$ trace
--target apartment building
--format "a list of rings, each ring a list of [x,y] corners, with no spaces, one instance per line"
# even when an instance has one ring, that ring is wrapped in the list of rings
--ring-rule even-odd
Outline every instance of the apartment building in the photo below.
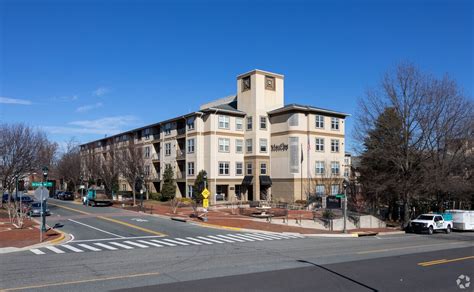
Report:
[[[206,170],[208,179],[208,187],[213,195],[213,200],[270,200],[290,202],[301,199],[306,199],[307,195],[315,192],[323,194],[339,192],[342,183],[345,147],[345,113],[297,104],[284,105],[284,75],[258,70],[254,70],[237,76],[237,94],[202,105],[199,110],[188,114],[81,145],[82,160],[99,153],[106,159],[112,159],[105,154],[111,145],[133,143],[143,148],[144,162],[144,171],[149,191],[159,192],[162,186],[163,172],[166,165],[171,166],[175,174],[178,197],[190,197],[196,177],[200,170]],[[123,190],[129,190],[133,187],[121,180],[120,185]],[[326,187],[328,181],[332,182]]]

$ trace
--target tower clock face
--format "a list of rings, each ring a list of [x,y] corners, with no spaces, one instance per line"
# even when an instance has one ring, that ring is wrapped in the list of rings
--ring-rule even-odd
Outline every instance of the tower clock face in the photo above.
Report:
[[[242,91],[250,90],[251,89],[251,85],[250,76],[243,78],[242,81]]]
[[[274,77],[266,76],[265,79],[265,87],[266,89],[275,90],[275,79]]]

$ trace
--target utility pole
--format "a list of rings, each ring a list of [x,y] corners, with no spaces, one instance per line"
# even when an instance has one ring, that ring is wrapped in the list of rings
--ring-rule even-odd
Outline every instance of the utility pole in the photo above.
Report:
[[[345,178],[343,183],[344,193],[344,218],[343,233],[347,233],[347,204],[348,200],[347,193],[347,189],[349,185],[349,181]]]

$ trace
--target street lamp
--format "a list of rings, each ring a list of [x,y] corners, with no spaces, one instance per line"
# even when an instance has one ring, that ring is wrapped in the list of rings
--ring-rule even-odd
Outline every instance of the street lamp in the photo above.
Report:
[[[347,221],[347,200],[348,202],[347,193],[347,189],[349,186],[349,180],[346,178],[345,177],[343,182],[344,194],[344,222],[343,233],[347,233],[347,227],[346,229]]]
[[[143,212],[143,194],[144,190],[143,189],[144,179],[144,175],[142,172],[140,175],[140,188],[141,204],[141,209]]]
[[[46,197],[45,199],[43,195],[41,198],[41,211],[42,219],[41,230],[42,232],[46,232],[46,218],[45,214],[46,204]],[[43,173],[43,184],[42,188],[44,188],[44,182],[48,181],[47,180],[48,172],[48,167],[44,166],[42,169]],[[43,189],[41,193],[42,195],[43,193]]]
[[[84,195],[83,192],[84,188],[83,183],[83,175],[80,176],[80,180],[81,196],[81,201],[84,202],[84,197],[83,199]]]

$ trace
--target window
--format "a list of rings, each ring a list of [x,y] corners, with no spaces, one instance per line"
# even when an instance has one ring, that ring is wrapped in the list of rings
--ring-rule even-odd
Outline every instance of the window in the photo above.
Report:
[[[252,171],[253,173],[252,169],[253,169],[252,163],[247,163],[246,166],[246,174],[248,175],[252,175]]]
[[[319,196],[323,196],[325,192],[325,188],[324,185],[320,184],[319,184],[317,185],[316,186],[316,195]]]
[[[127,189],[126,184],[122,184],[122,191],[126,191]]]
[[[331,118],[331,129],[334,130],[339,130],[339,118],[333,118],[335,117]]]
[[[344,177],[348,178],[350,175],[349,167],[348,169],[347,166],[344,170]]]
[[[332,184],[331,187],[331,195],[334,195],[339,194],[339,185],[337,184]]]
[[[275,78],[271,76],[265,76],[265,89],[271,90],[275,90]]]
[[[171,133],[171,125],[172,124],[168,123],[166,124],[165,125],[165,135],[170,135]]]
[[[236,153],[243,153],[243,140],[238,139],[234,142],[236,143],[235,145],[236,149]]]
[[[229,175],[229,162],[219,162],[219,175]]]
[[[241,162],[236,162],[236,175],[243,175],[243,163]]]
[[[150,132],[151,132],[149,128],[144,130],[144,134],[145,140],[149,140],[150,138]]]
[[[242,92],[246,91],[251,89],[251,80],[250,76],[248,76],[243,78],[242,79]]]
[[[261,163],[260,166],[260,174],[262,175],[266,175],[267,173],[267,164],[265,163]]]
[[[324,116],[318,115],[316,115],[315,118],[315,124],[316,128],[318,128],[323,129],[324,127]]]
[[[299,138],[297,137],[289,137],[289,159],[290,173],[298,173],[299,171],[299,165],[300,161],[299,152]]]
[[[166,156],[170,156],[171,154],[171,143],[166,143],[165,146],[165,154]]]
[[[246,152],[248,153],[252,153],[253,149],[252,148],[252,139],[246,139]]]
[[[230,117],[228,116],[219,115],[218,118],[219,124],[219,128],[222,129],[229,129]]]
[[[150,156],[150,147],[148,146],[144,148],[145,152],[144,150],[144,156],[145,158],[149,158]]]
[[[344,158],[344,163],[345,165],[349,165],[349,158]]]
[[[324,161],[316,161],[316,173],[317,175],[321,175],[325,173],[325,168],[324,170],[325,166]]]
[[[265,116],[261,116],[260,119],[260,129],[267,129],[267,118]]]
[[[195,139],[188,139],[187,142],[187,152],[190,153],[194,153],[195,149]]]
[[[260,144],[260,152],[262,153],[266,153],[267,151],[267,139],[261,139],[259,140]]]
[[[219,138],[218,143],[219,148],[219,152],[229,152],[230,146],[230,139],[226,138]]]
[[[288,120],[289,126],[298,126],[299,123],[298,114],[296,113],[293,114],[292,113]]]
[[[246,118],[247,124],[247,131],[251,131],[253,126],[252,125],[252,117],[248,117]]]
[[[187,196],[188,198],[192,198],[193,196],[193,185],[188,185],[187,188]]]
[[[150,165],[146,165],[144,169],[144,174],[145,176],[149,176],[150,174]]]
[[[332,162],[331,163],[331,174],[334,175],[339,175],[340,172],[339,163],[340,162],[334,161]]]
[[[194,176],[194,162],[188,162],[187,165],[187,175],[190,176]]]
[[[318,152],[323,152],[324,150],[324,138],[316,138],[315,141],[315,150]]]
[[[339,152],[339,140],[337,139],[331,139],[331,152]]]
[[[194,130],[195,128],[195,118],[193,117],[189,118],[187,120],[187,129],[190,130]]]
[[[238,131],[242,131],[243,129],[243,119],[241,118],[236,118],[235,123],[236,121],[236,130]]]

